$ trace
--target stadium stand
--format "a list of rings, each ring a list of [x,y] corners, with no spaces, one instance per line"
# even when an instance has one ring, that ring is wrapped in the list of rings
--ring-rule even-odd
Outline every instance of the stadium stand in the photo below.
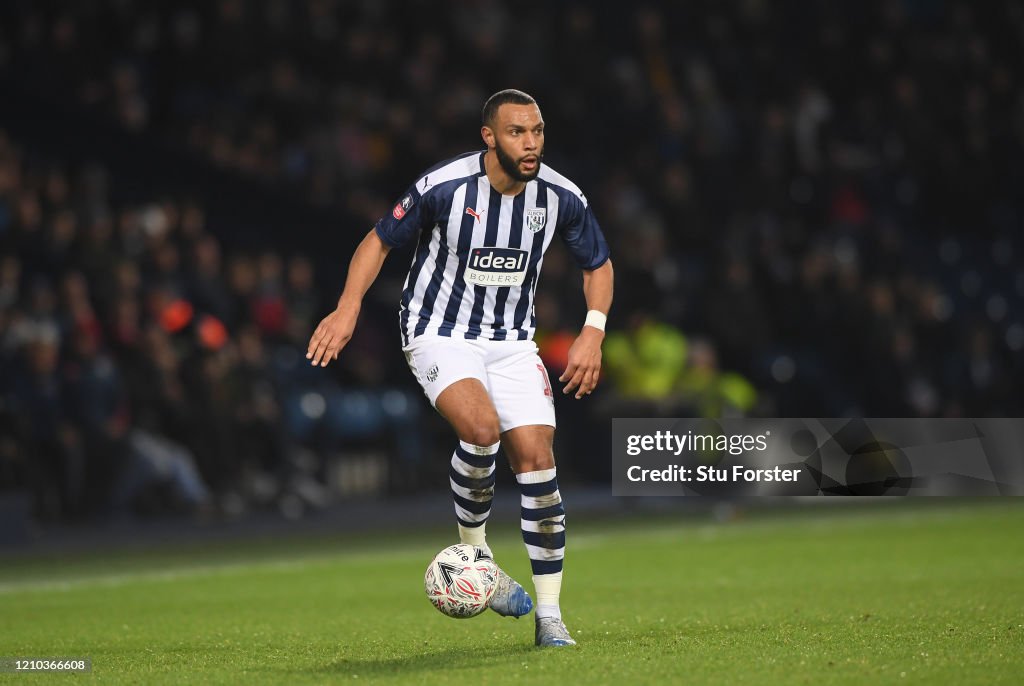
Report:
[[[610,330],[618,332],[616,367],[592,405],[606,410],[638,399],[618,381],[630,377],[629,333],[652,320],[690,341],[677,386],[660,390],[649,411],[723,412],[701,389],[730,387],[729,411],[769,416],[1021,416],[1024,372],[1024,100],[1020,51],[1024,12],[1016,2],[700,2],[607,9],[586,3],[529,3],[518,13],[497,2],[286,2],[282,0],[152,3],[98,0],[91,2],[9,2],[0,12],[0,322],[0,487],[33,489],[37,517],[50,520],[142,507],[228,512],[271,502],[290,512],[322,501],[331,477],[323,455],[359,444],[403,464],[418,464],[431,420],[400,362],[393,325],[399,263],[379,288],[338,376],[315,375],[299,359],[310,328],[336,297],[350,248],[417,173],[436,160],[475,147],[480,103],[499,87],[520,86],[537,96],[549,125],[549,161],[578,180],[591,198],[612,245],[619,285]],[[584,308],[564,252],[547,259],[537,310],[545,358],[554,367]],[[560,407],[563,435],[587,447],[564,460],[576,478],[601,478],[605,469],[591,407]]]

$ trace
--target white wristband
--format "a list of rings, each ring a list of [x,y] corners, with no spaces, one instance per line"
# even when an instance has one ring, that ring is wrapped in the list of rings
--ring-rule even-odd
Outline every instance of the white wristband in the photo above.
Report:
[[[605,327],[607,319],[607,316],[603,313],[597,310],[589,310],[586,317],[584,325],[593,327],[602,331],[605,331]]]

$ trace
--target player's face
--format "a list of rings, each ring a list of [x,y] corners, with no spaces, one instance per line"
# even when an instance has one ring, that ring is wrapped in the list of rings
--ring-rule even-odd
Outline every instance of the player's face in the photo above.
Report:
[[[494,127],[491,129],[496,156],[504,172],[517,181],[526,182],[533,180],[539,173],[544,151],[544,123],[537,105],[525,105],[505,104],[500,107],[495,117]]]

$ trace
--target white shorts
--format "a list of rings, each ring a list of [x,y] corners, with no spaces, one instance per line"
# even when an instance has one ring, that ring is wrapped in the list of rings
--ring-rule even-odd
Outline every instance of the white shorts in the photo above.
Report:
[[[507,341],[473,340],[424,335],[415,338],[403,350],[410,368],[433,406],[443,390],[458,380],[472,378],[479,379],[486,389],[498,414],[501,432],[525,425],[542,425],[555,426],[554,397],[548,374],[537,352],[537,345],[532,341]]]

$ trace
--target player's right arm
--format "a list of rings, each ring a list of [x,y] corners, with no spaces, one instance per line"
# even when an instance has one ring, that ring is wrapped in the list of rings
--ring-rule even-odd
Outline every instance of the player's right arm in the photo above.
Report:
[[[351,339],[355,328],[363,297],[377,277],[385,259],[392,248],[402,246],[428,227],[433,226],[436,219],[432,193],[421,194],[421,188],[426,191],[427,186],[425,177],[407,190],[406,194],[398,200],[390,213],[381,218],[361,242],[352,257],[344,288],[336,309],[321,321],[311,337],[306,356],[313,366],[325,366],[334,359]]]
[[[325,366],[334,359],[351,339],[354,331],[364,295],[377,277],[390,248],[381,239],[376,230],[372,229],[359,244],[351,260],[344,288],[338,302],[337,308],[323,319],[312,334],[308,347],[306,356],[313,366]]]

